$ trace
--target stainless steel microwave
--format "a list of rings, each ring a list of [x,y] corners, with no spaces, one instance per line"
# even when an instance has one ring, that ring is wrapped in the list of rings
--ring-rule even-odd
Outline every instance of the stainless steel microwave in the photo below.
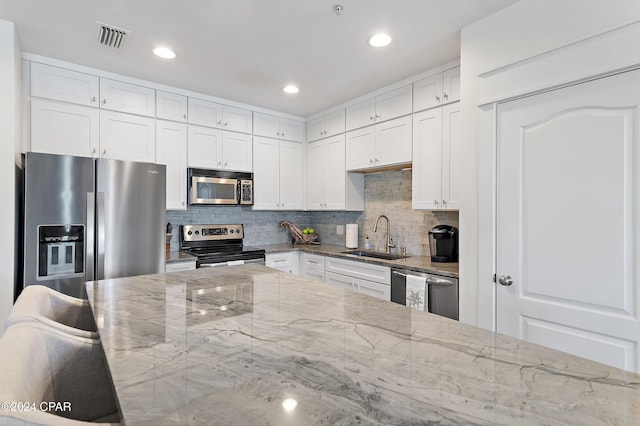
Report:
[[[253,173],[237,172],[188,168],[188,183],[189,205],[253,205]]]

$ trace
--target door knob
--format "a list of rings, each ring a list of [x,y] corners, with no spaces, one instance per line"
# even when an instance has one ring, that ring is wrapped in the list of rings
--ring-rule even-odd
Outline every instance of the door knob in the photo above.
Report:
[[[513,278],[508,274],[504,274],[506,275],[501,275],[498,280],[499,284],[503,285],[504,286],[511,286],[513,283]]]

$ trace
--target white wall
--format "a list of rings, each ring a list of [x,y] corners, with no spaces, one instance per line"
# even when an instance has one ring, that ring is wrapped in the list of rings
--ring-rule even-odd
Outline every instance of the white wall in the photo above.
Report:
[[[20,55],[13,23],[0,20],[0,189],[0,199],[3,203],[0,207],[0,223],[4,232],[4,237],[0,239],[0,324],[3,324],[13,303],[15,271],[15,242],[12,233],[16,225],[15,202],[14,204],[16,185],[15,174],[16,160],[19,156],[21,146],[20,141],[19,115],[20,107]],[[0,327],[1,334],[4,327]]]
[[[463,132],[468,154],[463,187],[463,208],[460,213],[461,244],[460,249],[460,300],[462,321],[494,330],[495,308],[495,285],[492,280],[495,270],[495,214],[495,172],[494,103],[550,88],[564,85],[640,64],[640,50],[637,42],[640,38],[640,0],[619,0],[608,2],[600,0],[524,0],[463,29],[461,41],[461,107],[464,121]]]

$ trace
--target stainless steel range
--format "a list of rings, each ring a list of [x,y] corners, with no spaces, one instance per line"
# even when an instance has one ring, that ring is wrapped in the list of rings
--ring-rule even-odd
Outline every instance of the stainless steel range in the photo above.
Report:
[[[264,264],[265,256],[265,250],[243,245],[244,231],[243,225],[181,225],[180,230],[180,250],[197,257],[196,268],[218,266],[224,266],[247,263],[255,263]]]

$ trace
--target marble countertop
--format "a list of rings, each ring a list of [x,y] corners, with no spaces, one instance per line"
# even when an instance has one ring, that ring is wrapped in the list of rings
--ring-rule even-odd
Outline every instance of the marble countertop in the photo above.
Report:
[[[346,425],[350,424],[385,425],[431,424],[448,425],[640,425],[640,375],[634,374],[382,300],[257,265],[236,266],[87,282],[87,290],[126,425],[191,424],[248,425]],[[289,412],[282,407],[285,400],[296,400],[297,407]]]
[[[296,250],[328,256],[338,257],[386,266],[402,268],[423,272],[439,274],[439,275],[458,278],[459,263],[441,263],[431,262],[430,256],[419,256],[410,254],[407,258],[395,260],[387,260],[358,256],[342,253],[345,251],[350,250],[343,246],[323,244],[317,245],[307,245],[280,244],[276,245],[269,245],[257,246],[265,250],[267,254],[288,251]]]

